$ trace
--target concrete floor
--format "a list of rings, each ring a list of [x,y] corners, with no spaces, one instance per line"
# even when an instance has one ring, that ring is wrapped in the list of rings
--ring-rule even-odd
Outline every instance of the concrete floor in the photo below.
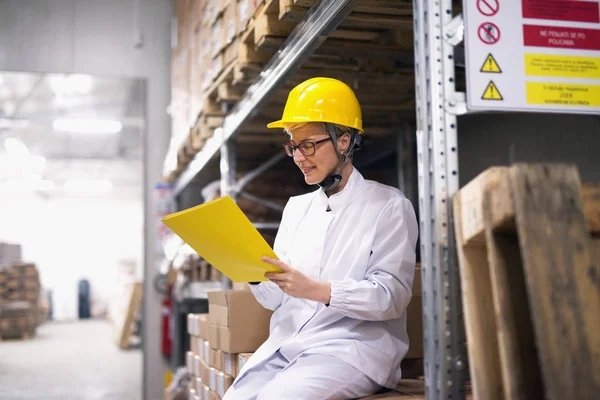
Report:
[[[109,322],[92,320],[69,323],[46,323],[38,328],[36,336],[26,341],[8,341],[0,342],[0,400],[137,400],[141,399],[142,361],[142,350],[131,350],[121,351],[112,341],[112,327]]]

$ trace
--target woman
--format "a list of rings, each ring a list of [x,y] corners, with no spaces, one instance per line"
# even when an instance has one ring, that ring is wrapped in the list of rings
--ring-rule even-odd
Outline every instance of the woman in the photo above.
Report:
[[[255,297],[264,307],[273,310],[269,338],[246,363],[224,400],[253,399],[342,399],[363,397],[376,392],[383,387],[395,388],[401,377],[400,364],[408,349],[405,312],[411,297],[418,226],[412,205],[398,189],[364,179],[352,164],[352,154],[361,147],[363,130],[360,106],[354,92],[345,84],[332,78],[313,78],[302,83],[290,92],[281,120],[269,124],[268,128],[284,128],[291,139],[284,147],[304,175],[307,184],[321,186],[315,192],[291,198],[285,208],[274,246],[279,259],[263,258],[267,262],[279,267],[283,272],[266,275],[269,281],[250,285]]]

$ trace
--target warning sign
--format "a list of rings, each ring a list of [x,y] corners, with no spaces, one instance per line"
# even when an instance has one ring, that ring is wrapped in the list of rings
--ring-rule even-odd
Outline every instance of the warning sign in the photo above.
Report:
[[[480,70],[480,72],[493,73],[501,73],[502,71],[500,67],[491,53],[490,52],[487,57],[482,66]]]
[[[600,29],[575,28],[532,25],[524,25],[523,29],[524,45],[532,47],[544,47],[589,50],[600,50]]]
[[[550,20],[597,23],[600,22],[600,12],[599,3],[595,1],[594,2],[577,0],[563,1],[565,0],[522,0],[523,6],[523,18]]]
[[[561,77],[591,79],[600,80],[600,58],[592,57],[567,56],[540,54],[525,54],[525,71],[527,76]]]
[[[490,81],[483,94],[481,98],[484,100],[503,100],[503,98],[501,94],[498,90],[496,86],[493,81]]]
[[[556,105],[574,107],[600,107],[600,85],[565,84],[559,83],[551,83],[527,82],[527,102],[531,104]]]
[[[600,0],[471,0],[463,2],[467,110],[487,111],[547,112],[600,114]]]
[[[485,22],[479,26],[478,33],[480,39],[483,43],[491,45],[497,43],[500,39],[500,29],[494,24],[490,22]]]
[[[496,15],[499,10],[499,0],[478,0],[477,3],[477,7],[479,11],[479,12],[488,17]]]

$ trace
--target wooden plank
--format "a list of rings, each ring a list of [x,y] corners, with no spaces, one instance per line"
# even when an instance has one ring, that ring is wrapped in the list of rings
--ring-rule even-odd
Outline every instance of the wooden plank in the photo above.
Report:
[[[228,82],[222,82],[218,87],[217,92],[217,96],[216,98],[218,102],[237,102],[244,94],[247,88],[245,87],[237,87]]]
[[[133,282],[128,284],[123,300],[123,309],[121,310],[122,314],[118,316],[119,320],[116,323],[116,327],[114,339],[118,347],[122,349],[127,349],[129,346],[136,312],[140,308],[142,299],[142,286],[141,282]]]
[[[483,209],[483,195],[485,187],[494,188],[504,185],[507,185],[508,171],[507,167],[491,167],[483,172],[463,187],[460,191],[460,200],[458,203],[461,208],[459,215],[461,219],[460,223],[462,228],[457,239],[458,243],[463,246],[476,242],[483,243],[485,240],[485,221]],[[512,206],[512,202],[507,192],[499,190],[494,193],[498,194],[492,199],[494,203],[491,207],[495,212],[492,217],[494,221],[493,226],[498,226],[498,219],[503,220],[512,220],[514,217],[514,210]]]
[[[583,201],[584,211],[588,226],[591,232],[596,233],[600,233],[600,184],[584,183],[581,190]]]
[[[264,36],[272,36],[286,38],[293,30],[296,27],[297,23],[293,22],[280,21],[277,14],[263,13],[256,17],[254,25],[254,40],[255,44],[259,43]]]
[[[600,399],[600,391],[600,304],[600,271],[598,266],[591,263],[590,242],[584,217],[579,178],[576,167],[563,165],[527,165],[519,164],[511,167],[510,178],[515,204],[517,226],[527,287],[546,395],[547,399]]]
[[[484,214],[485,233],[496,321],[504,396],[505,400],[534,399],[539,398],[543,392],[543,388],[538,361],[532,322],[528,305],[527,294],[521,261],[518,238],[514,232],[504,232],[494,228],[492,213],[494,205],[493,198],[502,195],[498,192],[506,189],[497,187],[484,189],[482,209]]]
[[[457,248],[459,262],[461,285],[469,363],[471,367],[471,379],[473,386],[473,393],[475,398],[489,400],[499,400],[504,398],[501,375],[501,371],[498,346],[496,321],[494,313],[490,272],[487,260],[487,251],[484,243],[472,243],[468,245],[462,245],[459,241]],[[462,214],[465,207],[462,201],[462,190],[455,195],[453,202],[453,207],[455,219],[455,234],[458,239],[464,237],[463,228],[463,221],[469,221]]]
[[[377,29],[388,29],[401,28],[410,29],[413,25],[413,21],[412,16],[398,16],[378,14],[371,14],[355,12],[347,16],[341,24],[342,28],[346,27],[363,28],[370,29],[368,28]]]

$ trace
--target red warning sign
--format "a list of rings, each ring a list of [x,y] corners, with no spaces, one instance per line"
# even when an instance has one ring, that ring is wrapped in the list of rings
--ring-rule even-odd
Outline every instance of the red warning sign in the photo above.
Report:
[[[490,17],[496,15],[499,10],[499,0],[477,0],[477,7],[480,13],[484,15]]]
[[[500,39],[500,29],[494,24],[490,22],[485,22],[480,25],[478,29],[478,34],[479,38],[483,43],[491,45],[497,43]]]
[[[523,25],[524,46],[540,47],[559,48],[587,50],[600,50],[600,29],[593,29],[566,27],[560,27],[533,25]]]
[[[591,2],[589,1],[571,0],[567,1],[563,0],[522,0],[522,8],[523,18],[554,20],[562,21],[585,22],[596,23],[600,22],[600,4],[596,1]]]

